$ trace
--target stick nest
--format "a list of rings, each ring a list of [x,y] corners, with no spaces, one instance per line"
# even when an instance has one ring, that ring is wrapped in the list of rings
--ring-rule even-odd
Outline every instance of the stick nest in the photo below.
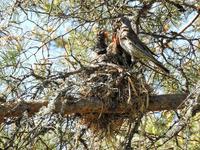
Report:
[[[139,72],[131,72],[130,69],[122,68],[118,66],[105,66],[100,67],[93,72],[89,71],[85,71],[83,76],[83,73],[80,78],[82,79],[83,83],[81,87],[80,94],[82,98],[93,97],[100,98],[102,102],[102,107],[110,107],[107,109],[113,110],[113,113],[97,113],[81,114],[81,123],[86,125],[94,131],[92,132],[106,131],[110,131],[114,132],[119,130],[123,124],[125,122],[136,119],[136,118],[143,113],[148,106],[148,99],[149,95],[151,95],[153,91],[151,87],[146,83],[144,77]],[[122,103],[126,105],[128,110],[130,110],[128,114],[119,113],[115,113],[115,111]]]

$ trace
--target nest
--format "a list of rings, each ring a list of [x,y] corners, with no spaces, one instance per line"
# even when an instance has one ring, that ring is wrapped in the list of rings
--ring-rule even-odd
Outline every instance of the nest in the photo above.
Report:
[[[104,131],[108,132],[116,132],[120,129],[124,122],[135,119],[143,113],[148,106],[148,96],[152,94],[152,88],[146,83],[144,78],[139,71],[134,72],[130,72],[130,69],[124,68],[118,66],[112,67],[114,66],[105,66],[100,67],[92,72],[86,71],[84,76],[82,75],[81,77],[84,82],[81,87],[80,94],[82,98],[93,97],[97,97],[101,99],[103,107],[110,107],[107,109],[113,110],[113,113],[97,113],[81,114],[81,123],[89,127],[94,132]],[[115,113],[115,111],[120,104],[126,105],[129,110],[129,113],[123,114],[119,113]]]

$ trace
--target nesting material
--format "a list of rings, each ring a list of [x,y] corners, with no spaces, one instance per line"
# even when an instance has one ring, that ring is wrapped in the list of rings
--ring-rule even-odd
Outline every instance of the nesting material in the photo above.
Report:
[[[81,77],[84,82],[82,85],[80,92],[81,97],[85,99],[92,97],[100,98],[102,102],[102,107],[110,107],[107,109],[113,110],[113,113],[103,113],[105,112],[97,113],[81,114],[81,123],[89,127],[93,132],[106,131],[112,132],[116,132],[122,127],[123,123],[138,117],[141,113],[145,112],[145,110],[148,106],[148,97],[152,94],[152,90],[150,86],[146,84],[144,78],[139,71],[134,72],[130,72],[130,69],[120,67],[120,66],[116,67],[110,66],[103,66],[92,72],[85,72],[85,75]],[[131,110],[126,114],[115,113],[115,109],[122,103],[126,105],[128,110]]]

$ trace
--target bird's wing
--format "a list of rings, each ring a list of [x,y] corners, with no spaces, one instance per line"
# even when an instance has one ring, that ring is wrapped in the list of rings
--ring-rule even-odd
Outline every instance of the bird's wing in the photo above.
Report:
[[[145,51],[145,53],[148,53],[154,56],[158,56],[148,48],[138,37],[134,32],[134,31],[130,32],[129,32],[127,36],[128,36],[129,39],[133,42],[136,47],[142,51]]]
[[[140,40],[140,43],[138,39],[136,40],[131,38],[127,36],[121,36],[123,37],[119,39],[121,47],[127,52],[133,56],[133,57],[138,58],[146,58],[154,62],[154,61],[158,61],[153,57],[153,55],[147,47],[144,49],[145,46],[142,45],[144,45]]]
[[[154,53],[150,51],[150,49],[143,43],[136,37],[138,36],[124,36],[123,34],[122,38],[118,39],[120,40],[120,44],[123,49],[134,57],[137,58],[143,58],[151,61],[167,74],[169,73],[169,70],[164,67],[157,59],[155,59],[153,55]]]

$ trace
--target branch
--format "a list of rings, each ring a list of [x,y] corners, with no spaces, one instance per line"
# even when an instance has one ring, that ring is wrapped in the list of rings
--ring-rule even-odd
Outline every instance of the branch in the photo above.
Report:
[[[200,112],[200,99],[199,94],[200,96],[199,89],[200,87],[198,87],[191,93],[190,93],[184,101],[185,105],[186,103],[187,105],[188,106],[183,108],[180,114],[181,116],[178,120],[174,121],[173,125],[171,125],[165,133],[159,137],[149,145],[148,144],[147,149],[156,148],[163,146],[164,144],[174,137],[180,133],[180,131],[187,126],[191,118],[192,117],[198,112]],[[155,143],[159,143],[159,144],[155,147]]]
[[[55,104],[55,108],[52,113],[60,113],[62,109],[62,113],[66,115],[71,114],[78,113],[82,114],[94,112],[99,113],[120,113],[118,114],[126,113],[130,113],[131,108],[130,105],[126,104],[121,104],[114,109],[110,109],[110,106],[105,106],[100,99],[95,97],[91,97],[90,99],[82,99],[78,101],[74,102],[62,102],[62,104]],[[27,111],[28,115],[31,116],[35,115],[35,113],[39,112],[41,107],[47,107],[49,102],[48,101],[32,102],[34,101],[30,102],[20,101],[22,102],[10,102],[4,103],[0,105],[0,122],[4,122],[5,117],[6,118],[13,117],[18,117],[22,115],[23,113]],[[187,96],[186,94],[170,94],[166,95],[158,95],[150,96],[149,99],[149,105],[146,111],[146,112],[151,111],[173,110],[179,109],[183,107],[183,105],[182,105],[184,101]],[[200,108],[196,108],[195,111],[196,112],[200,111]]]
[[[31,116],[35,115],[35,113],[39,112],[40,108],[41,108],[48,105],[48,101],[38,102],[34,102],[16,101],[14,102],[8,102],[1,104],[0,105],[0,123],[4,122],[4,119],[11,117],[18,117],[22,116],[23,113],[27,111],[29,116]]]
[[[181,34],[186,30],[197,20],[200,15],[200,13],[196,14],[196,16],[182,29],[182,30],[178,32],[179,36]]]

